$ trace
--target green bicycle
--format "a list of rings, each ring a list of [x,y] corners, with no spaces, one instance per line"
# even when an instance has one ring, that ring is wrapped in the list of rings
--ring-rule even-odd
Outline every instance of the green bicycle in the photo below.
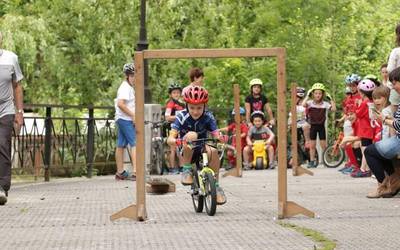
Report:
[[[192,198],[194,209],[197,213],[201,213],[205,205],[206,213],[210,216],[214,216],[216,212],[217,202],[217,198],[216,183],[215,172],[209,167],[208,156],[206,151],[205,153],[205,145],[208,145],[212,147],[217,147],[213,145],[207,144],[205,143],[209,141],[216,142],[216,140],[207,138],[208,139],[200,139],[190,142],[190,145],[194,145],[194,147],[202,146],[202,152],[201,156],[196,161],[192,168],[193,178],[193,183],[191,186],[191,191],[190,193]],[[196,144],[199,143],[200,145]]]

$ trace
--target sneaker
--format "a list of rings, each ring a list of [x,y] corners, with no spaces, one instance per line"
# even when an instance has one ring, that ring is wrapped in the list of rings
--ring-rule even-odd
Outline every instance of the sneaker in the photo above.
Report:
[[[308,166],[307,164],[307,168],[316,168],[317,166],[316,161],[309,161]]]
[[[190,167],[188,168],[183,168],[183,171],[181,177],[181,183],[184,185],[191,185],[193,182],[193,175]]]
[[[217,197],[217,203],[218,205],[222,205],[226,203],[227,200],[223,190],[222,188],[218,186],[216,189]]]
[[[348,168],[346,168],[340,172],[344,173],[342,174],[350,174],[356,170],[356,169],[360,169],[353,166],[352,166]]]
[[[356,172],[351,173],[351,177],[356,178],[371,177],[371,171],[365,171],[357,170],[359,171],[354,171]]]
[[[341,172],[347,169],[353,167],[351,165],[346,163],[343,168],[341,168],[337,171]]]
[[[124,170],[122,173],[118,173],[118,172],[116,173],[115,178],[117,180],[130,180],[134,181],[136,180],[136,176],[134,175],[129,174],[128,172]]]
[[[0,205],[5,205],[7,201],[8,194],[6,190],[5,192],[4,190],[1,186],[0,189]]]
[[[270,165],[269,163],[269,169],[271,169],[271,170],[276,168],[277,164],[277,163],[278,162],[274,161],[273,162],[272,161]]]
[[[251,170],[251,164],[249,163],[245,163],[244,161],[243,165],[243,169],[246,170]]]

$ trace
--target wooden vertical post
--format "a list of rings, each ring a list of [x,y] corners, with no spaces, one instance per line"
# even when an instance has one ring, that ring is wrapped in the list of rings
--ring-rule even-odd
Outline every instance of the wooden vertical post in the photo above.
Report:
[[[306,174],[313,175],[313,172],[309,170],[304,168],[298,164],[298,146],[297,139],[298,141],[297,134],[297,102],[296,104],[297,96],[297,87],[296,83],[292,83],[291,86],[291,138],[292,146],[291,144],[292,166],[292,175],[295,176],[300,176]]]
[[[286,50],[283,48],[281,48],[277,56],[277,88],[278,96],[277,100],[278,104],[278,139],[279,137],[278,149],[278,218],[281,219],[290,217],[299,214],[303,214],[309,217],[314,217],[314,213],[293,202],[287,200],[287,140],[286,99],[286,87],[285,64]],[[292,114],[292,118],[293,117],[296,113]]]
[[[135,69],[136,67],[135,75],[136,73],[135,82],[135,120],[137,144],[136,150],[136,203],[129,206],[112,215],[111,215],[110,219],[113,221],[120,218],[124,218],[135,219],[141,221],[147,220],[147,215],[145,199],[145,160],[144,133],[144,65],[143,52],[137,51],[135,54]]]
[[[234,89],[233,87],[234,95],[234,105],[235,115],[234,117],[235,121],[236,147],[236,168],[234,168],[230,170],[223,175],[223,177],[229,176],[242,177],[242,162],[241,141],[241,128],[240,130],[241,125],[240,104],[240,91],[239,86],[238,84],[234,84]]]

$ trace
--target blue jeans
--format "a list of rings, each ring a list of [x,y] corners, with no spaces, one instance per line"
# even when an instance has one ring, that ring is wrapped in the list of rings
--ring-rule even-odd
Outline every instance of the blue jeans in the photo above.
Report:
[[[136,146],[136,131],[134,123],[131,121],[120,119],[119,118],[116,122],[118,130],[116,131],[118,132],[117,139],[117,147],[121,148],[125,147],[129,144],[132,148]]]
[[[399,138],[396,136],[392,136],[392,137],[385,139],[384,139],[380,141],[375,144],[377,150],[381,156],[387,159],[392,159],[396,157],[400,152],[400,138]]]

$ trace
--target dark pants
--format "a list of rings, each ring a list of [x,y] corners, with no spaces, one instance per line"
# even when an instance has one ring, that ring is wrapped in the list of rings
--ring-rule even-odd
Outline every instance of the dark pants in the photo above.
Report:
[[[14,115],[7,115],[0,118],[0,186],[6,191],[10,190],[11,180],[11,150],[12,134],[14,122]]]
[[[385,173],[390,176],[394,173],[394,168],[392,164],[392,160],[387,159],[381,156],[377,150],[375,146],[375,144],[370,144],[372,145],[367,146],[364,152],[364,155],[366,159],[368,165],[371,170],[379,183],[382,183],[385,177]]]

